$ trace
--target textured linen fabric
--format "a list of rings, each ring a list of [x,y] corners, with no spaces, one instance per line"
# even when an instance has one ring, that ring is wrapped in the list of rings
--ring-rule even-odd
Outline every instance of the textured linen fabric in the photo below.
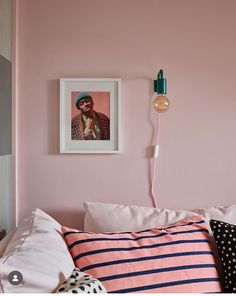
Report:
[[[222,260],[223,269],[224,273],[224,293],[236,293],[236,225],[234,225],[220,221],[215,220],[211,220],[210,222],[216,242],[221,260]]]
[[[38,293],[47,292],[49,293],[55,291],[59,284],[68,278],[75,266],[61,233],[61,225],[51,217],[39,209],[36,209],[26,218],[20,223],[6,249],[0,261],[0,286],[3,293]],[[23,282],[16,286],[10,284],[8,280],[9,273],[15,270],[21,272],[23,276]]]
[[[200,215],[181,221],[171,226],[133,232],[109,233],[97,233],[85,232],[65,227],[62,227],[63,234],[76,266],[82,271],[88,273],[101,281],[108,292],[119,293],[133,293],[137,292],[150,293],[193,293],[220,292],[221,289],[212,251],[210,246],[208,230],[202,217]]]
[[[15,230],[13,230],[7,234],[0,242],[0,257],[2,257],[7,247],[13,236],[15,232]]]
[[[106,293],[106,291],[101,282],[86,273],[82,272],[77,268],[75,268],[70,276],[56,291],[56,293],[81,293],[88,294]]]

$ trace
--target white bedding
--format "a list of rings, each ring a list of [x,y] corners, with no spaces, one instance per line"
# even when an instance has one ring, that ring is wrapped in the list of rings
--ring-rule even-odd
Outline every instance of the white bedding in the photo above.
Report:
[[[51,217],[37,208],[25,219],[21,222],[16,230],[9,233],[0,243],[0,292],[24,293],[29,292],[40,293],[45,292],[49,293],[55,291],[70,275],[75,266],[64,241],[61,234],[61,225]],[[96,203],[85,203],[86,211],[85,230],[99,232],[108,231],[112,232],[139,229],[145,229],[150,228],[152,224],[158,225],[169,224],[173,224],[173,220],[178,219],[183,216],[192,215],[194,211],[181,211],[165,210],[141,207]],[[204,215],[207,219],[212,218],[227,222],[236,225],[236,204],[228,207],[214,207],[206,209],[197,209],[194,213],[199,212]],[[11,285],[8,281],[8,274],[13,270],[18,270],[23,273],[24,280],[22,284],[18,286]]]

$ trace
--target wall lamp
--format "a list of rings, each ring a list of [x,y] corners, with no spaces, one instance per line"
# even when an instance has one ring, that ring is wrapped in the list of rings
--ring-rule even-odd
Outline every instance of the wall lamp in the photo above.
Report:
[[[163,76],[163,71],[162,69],[158,72],[157,76],[157,80],[154,80],[154,92],[158,93],[157,94],[157,95],[154,99],[154,107],[156,111],[161,113],[166,112],[169,108],[169,104],[170,106],[169,100],[166,95],[167,93],[167,81]]]
[[[167,81],[163,76],[163,71],[162,69],[158,72],[157,76],[157,80],[154,80],[154,92],[158,94],[154,98],[153,105],[156,112],[159,113],[163,113],[167,111],[168,111],[170,103],[169,100],[166,95],[167,93]],[[151,184],[151,192],[155,208],[156,206],[157,208],[157,198],[154,191],[154,185],[156,169],[156,161],[158,157],[159,151],[159,137],[160,123],[158,113],[157,115],[157,126],[155,138],[155,142],[153,148],[153,156],[154,160],[153,165],[153,172]]]

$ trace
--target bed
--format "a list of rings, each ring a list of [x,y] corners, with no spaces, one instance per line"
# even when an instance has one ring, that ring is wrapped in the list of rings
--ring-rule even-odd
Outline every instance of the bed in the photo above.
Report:
[[[2,293],[18,293],[65,292],[65,286],[78,286],[82,293],[93,293],[93,290],[88,290],[92,285],[96,285],[97,289],[94,293],[112,292],[117,293],[177,293],[232,292],[236,291],[235,280],[236,261],[234,257],[236,252],[236,205],[190,210],[173,210],[102,203],[84,202],[85,212],[84,230],[79,230],[60,225],[57,221],[41,210],[36,208],[29,216],[22,220],[16,230],[6,236],[0,243],[0,288]],[[23,281],[17,285],[12,285],[7,278],[12,271],[19,271],[23,276]],[[84,279],[87,284],[84,290]]]

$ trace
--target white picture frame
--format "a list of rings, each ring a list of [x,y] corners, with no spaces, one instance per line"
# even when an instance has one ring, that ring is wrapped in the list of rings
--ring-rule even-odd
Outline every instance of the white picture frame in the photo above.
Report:
[[[121,123],[120,116],[121,94],[121,78],[60,78],[60,153],[121,153]],[[87,138],[84,137],[88,130],[85,131],[85,125],[89,117],[87,117],[80,111],[82,110],[78,104],[76,104],[80,95],[83,96],[86,92],[92,98],[94,114],[96,114],[96,124]]]

